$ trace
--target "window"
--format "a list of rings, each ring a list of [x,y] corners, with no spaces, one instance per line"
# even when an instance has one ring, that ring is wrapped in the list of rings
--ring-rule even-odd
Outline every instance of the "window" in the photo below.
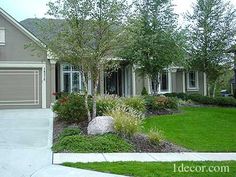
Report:
[[[169,72],[165,71],[161,73],[160,80],[160,85],[161,89],[159,90],[162,92],[168,92],[169,89],[168,80],[169,82],[168,77],[168,73]]]
[[[82,83],[81,74],[78,68],[75,67],[70,65],[63,65],[62,69],[63,77],[62,90],[65,92],[81,92],[82,90]]]
[[[170,88],[169,84],[170,78],[169,72],[168,70],[164,70],[159,76],[159,93],[166,93],[170,92]],[[155,88],[154,82],[152,82],[152,83],[152,89],[154,92]]]
[[[188,73],[187,78],[187,85],[189,90],[198,90],[198,72],[192,71]]]
[[[1,27],[0,28],[0,45],[5,45],[5,29]]]

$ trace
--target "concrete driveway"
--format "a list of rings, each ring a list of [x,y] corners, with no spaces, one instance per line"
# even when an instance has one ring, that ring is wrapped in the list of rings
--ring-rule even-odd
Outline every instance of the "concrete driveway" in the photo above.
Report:
[[[33,109],[27,110],[19,109],[17,110],[0,110],[0,177],[29,177],[37,171],[43,168],[52,164],[52,151],[51,153],[52,139],[53,115],[52,110],[46,109]]]

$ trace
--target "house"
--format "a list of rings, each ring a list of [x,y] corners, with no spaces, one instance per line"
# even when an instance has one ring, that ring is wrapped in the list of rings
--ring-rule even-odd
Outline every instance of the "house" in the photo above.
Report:
[[[40,37],[33,29],[33,19],[28,19],[22,22],[22,25],[18,22],[0,7],[0,108],[48,108],[55,100],[55,96],[51,93],[60,91],[71,92],[79,92],[83,90],[80,71],[71,65],[57,63],[49,54],[45,49],[45,45],[41,42]],[[152,83],[150,79],[144,76],[141,76],[138,69],[130,65],[124,60],[121,61],[121,66],[117,71],[107,75],[106,72],[102,72],[100,77],[99,90],[100,94],[115,94],[121,96],[131,96],[140,95],[144,87],[145,87],[150,94],[152,91]],[[200,93],[206,95],[207,90],[206,75],[200,72],[195,71],[187,72],[182,67],[171,67],[165,69],[161,75],[160,87],[159,89],[161,94],[173,92]],[[25,46],[33,43],[37,49],[37,53],[30,48]],[[91,84],[89,81],[89,91],[91,94]]]

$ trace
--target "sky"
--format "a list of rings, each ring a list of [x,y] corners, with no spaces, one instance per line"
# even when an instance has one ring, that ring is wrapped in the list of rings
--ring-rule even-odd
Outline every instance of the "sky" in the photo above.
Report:
[[[20,21],[21,21],[27,18],[33,18],[35,17],[40,18],[45,17],[45,12],[46,14],[48,7],[45,5],[51,0],[0,0],[0,7],[2,8],[17,20]],[[175,12],[180,15],[180,21],[182,21],[182,19],[181,15],[191,9],[192,4],[197,0],[173,0],[173,4],[175,5]],[[236,0],[230,0],[232,4],[236,7]]]

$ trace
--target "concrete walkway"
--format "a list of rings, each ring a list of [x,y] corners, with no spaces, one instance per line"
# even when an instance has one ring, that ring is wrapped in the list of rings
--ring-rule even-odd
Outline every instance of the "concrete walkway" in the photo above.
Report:
[[[28,177],[34,172],[43,167],[50,165],[52,162],[52,154],[51,150],[52,140],[53,115],[51,110],[47,109],[20,109],[16,110],[0,110],[0,177]]]
[[[236,153],[55,153],[53,156],[53,163],[56,164],[61,164],[65,162],[84,162],[82,163],[91,162],[107,162],[128,161],[152,162],[166,162],[187,161],[228,161],[232,160],[236,161]]]
[[[120,177],[117,175],[102,173],[86,170],[77,169],[60,166],[52,165],[52,153],[51,149],[52,143],[53,119],[53,112],[49,109],[19,109],[15,110],[0,110],[0,177],[116,177]]]

